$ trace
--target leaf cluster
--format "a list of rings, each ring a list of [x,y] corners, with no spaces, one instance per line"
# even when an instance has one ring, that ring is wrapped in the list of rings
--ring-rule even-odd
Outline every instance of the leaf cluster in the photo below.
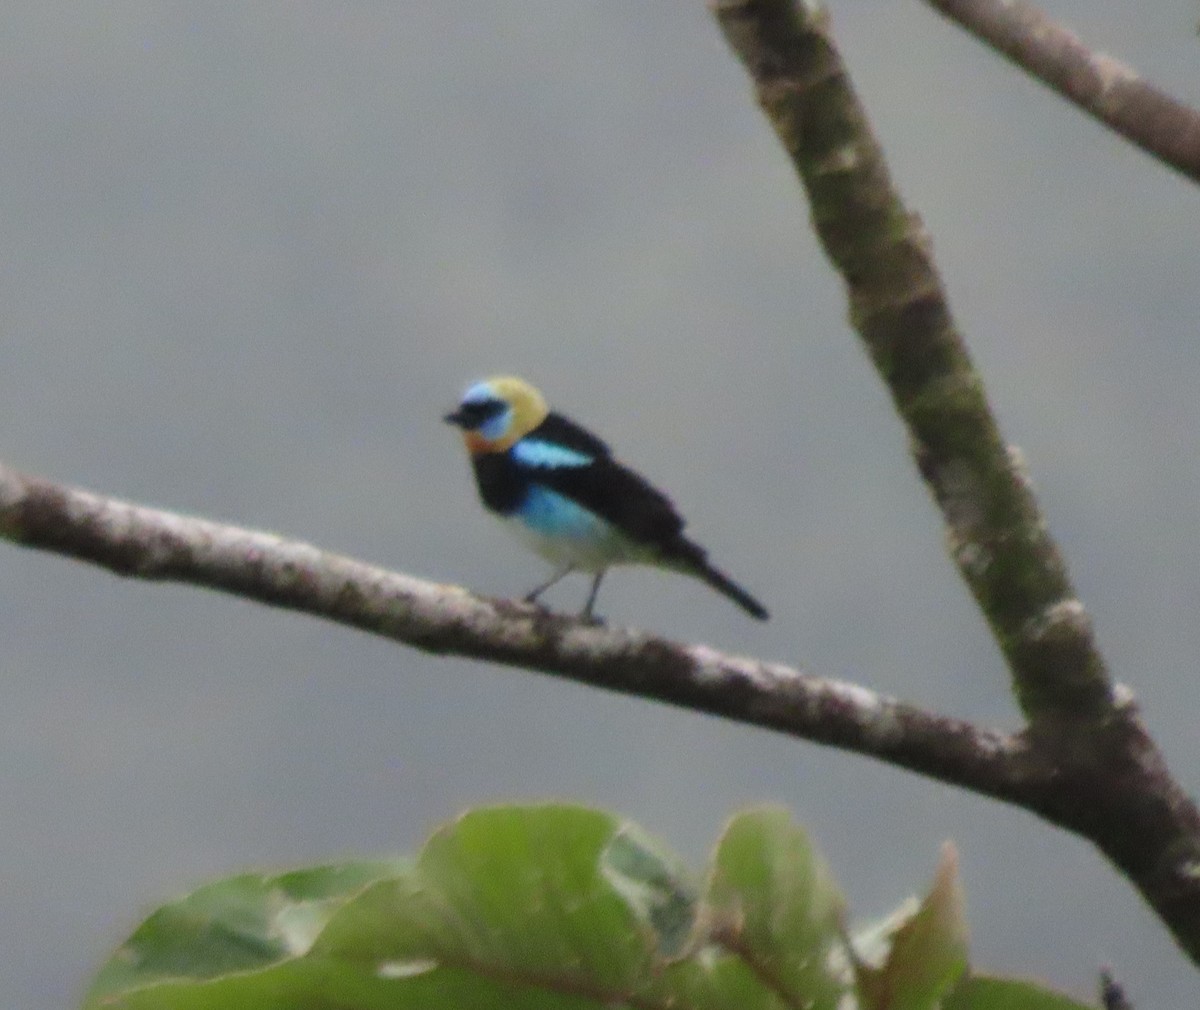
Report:
[[[845,904],[827,866],[785,811],[771,807],[738,814],[726,827],[700,884],[674,856],[636,826],[602,810],[556,804],[483,808],[470,812],[434,833],[417,858],[316,867],[273,876],[241,875],[206,886],[154,912],[104,966],[83,1004],[87,1010],[292,1010],[297,1007],[372,1010],[440,1007],[529,1010],[631,1007],[643,1010],[935,1010],[1083,1010],[1083,1005],[1033,984],[978,975],[968,968],[967,934],[953,850],[947,847],[929,892],[882,921],[851,933],[845,925]]]

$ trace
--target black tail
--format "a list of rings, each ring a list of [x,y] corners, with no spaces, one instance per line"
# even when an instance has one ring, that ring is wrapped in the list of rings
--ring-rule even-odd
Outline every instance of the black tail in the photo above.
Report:
[[[766,609],[744,589],[719,570],[705,562],[694,573],[714,589],[729,598],[757,620],[766,620],[769,615]]]
[[[707,559],[707,552],[697,544],[680,534],[665,553],[674,567],[701,580],[731,600],[756,619],[768,620],[768,611],[744,589],[721,571],[710,564]]]

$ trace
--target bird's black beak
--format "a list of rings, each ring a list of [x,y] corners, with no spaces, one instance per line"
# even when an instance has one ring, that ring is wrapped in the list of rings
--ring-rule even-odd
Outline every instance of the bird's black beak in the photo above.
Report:
[[[466,423],[466,419],[463,414],[461,408],[447,414],[443,418],[443,422],[460,427],[465,427]]]

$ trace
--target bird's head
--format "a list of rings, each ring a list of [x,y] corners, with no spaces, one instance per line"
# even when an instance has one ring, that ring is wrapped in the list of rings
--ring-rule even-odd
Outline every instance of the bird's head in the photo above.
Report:
[[[478,382],[466,391],[457,409],[444,417],[445,421],[460,428],[468,451],[473,454],[505,451],[544,420],[548,413],[546,402],[538,390],[519,378],[501,375]]]

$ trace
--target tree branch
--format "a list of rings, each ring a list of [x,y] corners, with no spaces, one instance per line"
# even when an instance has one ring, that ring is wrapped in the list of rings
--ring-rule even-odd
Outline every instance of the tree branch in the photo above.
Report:
[[[1108,55],[1092,51],[1072,32],[1029,3],[1010,0],[925,0],[932,7],[1096,119],[1171,168],[1200,183],[1200,113],[1149,84],[1131,68]]]
[[[676,643],[641,631],[593,625],[520,602],[477,597],[460,588],[424,581],[278,536],[128,503],[21,474],[0,464],[0,536],[23,546],[56,552],[128,577],[185,583],[219,590],[263,603],[317,616],[430,652],[493,661],[724,717],[880,759],[965,789],[1016,802],[1032,789],[1043,789],[1056,770],[1033,755],[1026,741],[917,708],[848,683],[810,676],[784,665],[724,654],[707,646]]]
[[[918,468],[943,514],[950,552],[992,630],[1011,671],[1014,692],[1031,725],[1025,735],[1033,753],[1056,767],[1055,778],[1023,793],[1021,804],[1093,841],[1140,890],[1194,960],[1200,963],[1200,812],[1172,777],[1125,691],[1114,688],[1093,637],[1089,617],[1073,591],[1063,559],[1040,513],[1018,451],[1004,443],[961,335],[957,332],[922,223],[903,206],[830,32],[827,14],[816,0],[717,0],[713,11],[727,40],[750,74],[760,104],[790,157],[809,198],[817,236],[846,283],[853,321],[908,430]]]
[[[1070,583],[1064,561],[1044,524],[1018,453],[1005,444],[949,308],[922,222],[903,206],[831,35],[825,13],[813,4],[792,6],[789,0],[723,0],[715,9],[722,30],[753,78],[760,103],[793,162],[810,199],[817,236],[847,285],[851,318],[910,433],[916,464],[942,511],[952,556],[990,625],[1011,670],[1018,701],[1028,718],[1104,718],[1113,704],[1111,684],[1093,639],[1088,618]]]

